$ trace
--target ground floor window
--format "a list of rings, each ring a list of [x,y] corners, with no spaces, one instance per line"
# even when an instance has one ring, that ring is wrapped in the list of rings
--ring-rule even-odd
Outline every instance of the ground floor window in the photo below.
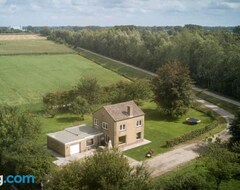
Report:
[[[90,146],[94,144],[94,139],[90,139],[86,140],[87,147],[88,146]]]
[[[127,143],[126,142],[126,136],[123,136],[119,137],[119,144]]]
[[[105,142],[108,143],[110,139],[108,135],[105,134]]]
[[[136,139],[141,139],[141,132],[138,132],[136,135]]]

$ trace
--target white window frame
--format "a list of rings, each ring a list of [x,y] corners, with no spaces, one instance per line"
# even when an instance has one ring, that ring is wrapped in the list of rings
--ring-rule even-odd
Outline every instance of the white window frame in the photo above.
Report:
[[[126,125],[124,124],[120,124],[119,127],[120,132],[121,131],[125,131],[126,129]]]
[[[142,120],[137,120],[136,125],[137,127],[141,127],[142,125]]]
[[[98,119],[94,118],[94,125],[98,125]]]
[[[102,128],[106,130],[108,130],[108,123],[106,122],[102,122]]]

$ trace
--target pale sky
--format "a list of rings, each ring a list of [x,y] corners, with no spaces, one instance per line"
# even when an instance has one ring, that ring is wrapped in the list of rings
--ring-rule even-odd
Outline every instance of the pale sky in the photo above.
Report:
[[[84,26],[95,25],[102,26],[125,25],[157,26],[176,25],[195,24],[207,26],[231,26],[240,25],[240,0],[0,0],[0,26],[25,26],[29,25],[36,26],[65,26],[69,25]]]

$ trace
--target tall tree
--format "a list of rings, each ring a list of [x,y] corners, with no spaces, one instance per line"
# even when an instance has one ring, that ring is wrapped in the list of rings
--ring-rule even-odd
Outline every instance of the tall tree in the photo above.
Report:
[[[43,146],[36,145],[37,143],[38,137],[41,132],[41,126],[39,120],[31,114],[20,110],[14,107],[0,107],[0,173],[4,175],[8,175],[9,174],[14,175],[21,174],[34,175],[37,183],[41,181],[44,177],[51,169],[51,162],[50,157]],[[21,189],[29,189],[30,184],[26,186],[21,186],[20,190]],[[8,187],[5,188],[9,189]]]
[[[52,174],[52,179],[49,185],[48,189],[55,190],[96,190],[100,189],[107,190],[119,190],[123,189],[130,190],[140,190],[151,189],[151,183],[150,174],[147,170],[145,166],[139,166],[135,168],[130,167],[128,161],[123,155],[123,154],[113,150],[109,151],[107,149],[102,152],[96,152],[93,156],[85,158],[85,160],[72,163],[60,169]]]
[[[176,61],[171,63],[166,64],[159,68],[157,72],[157,76],[152,80],[153,87],[153,91],[155,96],[154,100],[160,107],[160,108],[164,113],[173,117],[177,117],[181,116],[187,112],[191,105],[193,96],[192,87],[193,83],[189,75],[189,71],[188,67]]]

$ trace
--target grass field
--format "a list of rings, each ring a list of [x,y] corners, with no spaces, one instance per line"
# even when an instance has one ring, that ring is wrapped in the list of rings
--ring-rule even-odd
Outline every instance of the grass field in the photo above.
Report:
[[[183,116],[177,120],[170,119],[156,111],[156,104],[152,102],[147,102],[141,107],[145,115],[145,134],[144,138],[148,140],[153,141],[151,143],[137,148],[126,151],[125,154],[135,159],[140,160],[144,160],[146,152],[151,149],[154,151],[154,155],[168,151],[170,149],[165,147],[166,141],[179,136],[196,129],[202,128],[211,123],[213,119],[200,112],[193,109],[190,109],[187,114]],[[201,123],[197,125],[188,125],[183,123],[187,117],[192,117],[190,116],[198,118],[201,120]]]
[[[86,58],[91,60],[96,63],[102,66],[119,74],[129,79],[133,80],[147,78],[151,78],[151,76],[144,72],[140,71],[128,66],[120,64],[112,59],[108,59],[103,56],[99,55],[97,55],[89,51],[84,50],[79,48],[77,51],[78,51],[80,55]]]
[[[101,85],[108,85],[116,82],[120,80],[127,80],[127,79],[94,63],[93,62],[78,55],[70,54],[63,55],[39,55],[1,56],[0,59],[0,104],[16,105],[34,103],[40,102],[42,97],[45,93],[55,91],[72,88],[79,80],[82,76],[92,76],[96,77]]]
[[[28,54],[51,54],[70,53],[75,53],[74,50],[71,49],[64,45],[54,43],[54,42],[43,39],[25,39],[21,40],[0,40],[0,55],[9,55]]]

